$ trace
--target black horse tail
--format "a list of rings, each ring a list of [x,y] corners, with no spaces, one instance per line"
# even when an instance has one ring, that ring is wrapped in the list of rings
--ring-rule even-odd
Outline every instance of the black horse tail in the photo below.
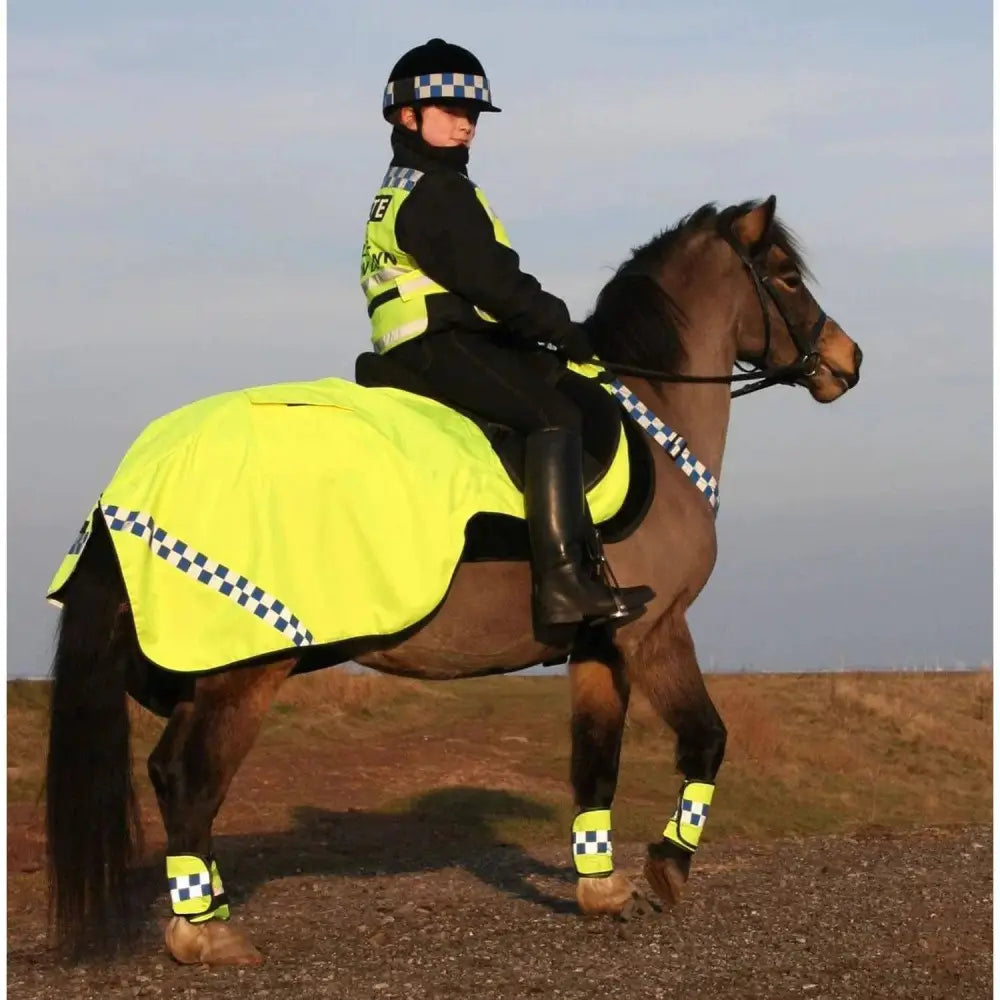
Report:
[[[130,663],[138,651],[131,615],[107,528],[99,514],[73,574],[60,595],[63,604],[53,665],[46,789],[49,907],[59,950],[76,958],[86,953],[109,954],[134,941],[138,928],[137,913],[128,891],[128,867],[141,849],[141,828],[133,785],[126,683]]]

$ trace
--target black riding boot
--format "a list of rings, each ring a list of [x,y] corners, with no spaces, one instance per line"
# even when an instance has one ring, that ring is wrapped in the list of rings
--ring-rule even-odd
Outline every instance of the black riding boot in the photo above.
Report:
[[[621,624],[639,617],[654,594],[648,587],[613,588],[597,576],[588,558],[586,543],[593,532],[583,489],[582,447],[579,434],[560,427],[548,427],[527,436],[525,458],[525,504],[532,556],[532,609],[536,629],[582,622]]]

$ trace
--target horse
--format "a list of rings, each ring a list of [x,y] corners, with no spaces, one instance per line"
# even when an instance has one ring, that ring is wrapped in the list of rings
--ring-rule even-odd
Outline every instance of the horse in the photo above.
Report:
[[[384,673],[439,680],[512,672],[534,664],[568,661],[572,743],[570,778],[577,814],[573,834],[577,905],[582,914],[620,914],[639,897],[634,883],[612,866],[610,818],[630,690],[639,689],[676,737],[676,765],[683,782],[664,835],[648,844],[644,875],[653,892],[667,906],[681,899],[725,751],[727,731],[703,680],[685,614],[710,577],[717,556],[715,509],[655,433],[664,418],[678,428],[705,468],[720,476],[735,380],[758,380],[741,393],[779,383],[803,386],[818,403],[834,402],[859,382],[862,353],[857,344],[822,310],[807,285],[808,272],[798,240],[777,216],[775,196],[722,208],[709,202],[631,253],[600,292],[586,323],[606,371],[630,376],[624,406],[643,417],[654,487],[638,528],[605,548],[605,555],[621,585],[651,584],[656,593],[644,616],[621,627],[582,627],[560,642],[538,641],[531,628],[529,567],[524,559],[460,562],[444,600],[426,620],[389,640],[341,644],[307,653],[285,651],[261,662],[186,677],[159,713],[169,718],[148,762],[171,857],[194,858],[214,907],[203,920],[175,912],[165,927],[166,948],[180,963],[255,964],[264,959],[231,919],[211,845],[213,820],[280,686],[311,655],[309,670],[352,660]],[[152,669],[138,646],[131,609],[107,530],[98,523],[65,590],[53,663],[46,796],[49,893],[57,948],[70,954],[107,953],[134,938],[142,919],[130,897],[126,873],[138,850],[140,829],[132,780],[128,707]]]

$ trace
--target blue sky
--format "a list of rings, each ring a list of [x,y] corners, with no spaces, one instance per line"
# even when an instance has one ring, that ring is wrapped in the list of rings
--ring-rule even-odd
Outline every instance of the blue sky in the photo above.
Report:
[[[991,658],[992,110],[990,5],[974,1],[938,9],[912,4],[599,3],[583,8],[548,3],[460,4],[385,5],[146,2],[78,4],[22,1],[8,5],[8,651],[11,674],[45,671],[56,613],[43,602],[44,587],[86,512],[135,436],[152,418],[198,397],[241,386],[349,373],[369,337],[357,275],[363,221],[389,151],[378,103],[388,70],[402,51],[436,34],[468,46],[483,59],[503,114],[484,119],[469,167],[509,229],[526,267],[582,317],[612,269],[637,245],[707,200],[729,203],[776,193],[779,212],[805,243],[819,301],[865,349],[864,380],[855,392],[833,407],[819,407],[783,388],[737,403],[725,458],[718,569],[691,616],[704,663],[802,666],[978,661]]]

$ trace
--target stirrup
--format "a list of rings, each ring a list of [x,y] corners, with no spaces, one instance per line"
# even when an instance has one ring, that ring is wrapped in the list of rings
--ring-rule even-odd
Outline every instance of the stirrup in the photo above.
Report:
[[[616,628],[635,620],[643,615],[647,609],[645,602],[631,608],[623,601],[621,588],[610,588],[617,607],[614,612],[595,616],[586,616],[583,621],[584,625],[595,627],[606,625]]]

